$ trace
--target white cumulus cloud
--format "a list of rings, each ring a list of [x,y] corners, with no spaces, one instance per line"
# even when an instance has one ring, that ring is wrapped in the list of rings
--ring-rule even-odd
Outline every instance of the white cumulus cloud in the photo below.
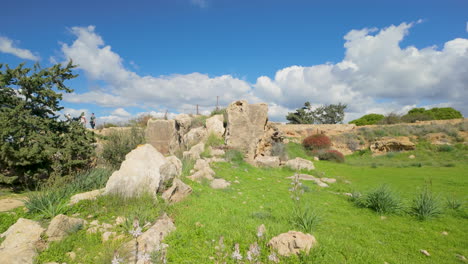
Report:
[[[15,47],[13,40],[9,39],[10,38],[0,36],[0,52],[11,54],[15,56],[20,58],[25,59],[36,61],[40,60],[39,56],[33,54],[30,50],[18,48],[19,47]]]

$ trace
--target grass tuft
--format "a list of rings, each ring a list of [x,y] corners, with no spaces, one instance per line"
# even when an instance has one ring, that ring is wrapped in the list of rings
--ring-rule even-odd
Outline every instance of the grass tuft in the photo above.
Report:
[[[387,185],[382,185],[382,186],[372,191],[366,195],[364,202],[365,207],[369,208],[381,214],[387,214],[396,213],[400,210],[402,206],[400,201],[395,194],[391,191]]]
[[[438,197],[433,195],[429,188],[425,187],[423,191],[419,194],[416,197],[413,201],[413,203],[410,209],[411,214],[415,215],[419,220],[426,220],[430,218],[438,216],[442,213],[438,201]]]

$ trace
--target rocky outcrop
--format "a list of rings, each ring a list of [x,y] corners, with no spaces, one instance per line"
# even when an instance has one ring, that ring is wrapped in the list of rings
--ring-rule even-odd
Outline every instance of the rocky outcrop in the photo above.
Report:
[[[0,237],[5,238],[5,239],[0,246],[0,263],[17,264],[32,264],[37,254],[36,245],[41,239],[41,235],[44,231],[40,224],[31,220],[20,218],[16,223],[8,228]]]
[[[283,135],[278,129],[276,125],[276,124],[268,122],[265,127],[264,133],[257,144],[255,151],[255,157],[262,156],[272,156],[272,152],[275,144],[282,144],[284,140],[284,136]]]
[[[315,168],[312,162],[313,161],[311,161],[297,157],[297,158],[289,160],[286,162],[285,166],[293,170],[314,170]]]
[[[191,127],[192,117],[186,114],[180,114],[175,117],[176,127],[177,129],[178,127],[178,134],[180,135],[184,135],[189,131]]]
[[[289,256],[294,254],[298,254],[301,252],[308,254],[311,248],[317,245],[317,241],[314,236],[300,232],[294,231],[289,231],[289,232],[281,234],[271,239],[268,244],[269,247],[278,252],[279,255],[285,256]]]
[[[183,141],[184,145],[186,148],[190,148],[195,145],[205,141],[208,135],[207,129],[204,127],[199,127],[191,129],[187,134],[186,133],[183,137]]]
[[[206,127],[209,135],[211,133],[219,137],[222,137],[223,136],[225,131],[224,124],[224,119],[223,115],[214,115],[206,120]]]
[[[275,168],[280,166],[280,161],[279,157],[275,156],[258,156],[255,158],[255,162],[256,166],[262,167],[266,167]]]
[[[149,254],[155,251],[161,250],[162,241],[168,234],[176,229],[176,228],[172,220],[165,214],[159,218],[154,225],[150,227],[147,231],[137,238],[138,246],[138,252],[143,253],[145,252]],[[136,248],[134,239],[125,244],[124,248],[131,252],[135,252]],[[128,263],[134,263],[135,259],[134,253],[133,255],[132,253]],[[137,264],[142,264],[146,263],[143,259],[139,259]]]
[[[205,145],[202,141],[194,146],[188,151],[183,152],[183,157],[184,159],[188,159],[195,160],[200,159],[200,154],[203,153],[203,152],[205,148]]]
[[[227,126],[225,136],[225,140],[228,147],[237,149],[244,153],[245,157],[248,162],[253,163],[255,158],[257,145],[264,135],[266,125],[268,118],[268,107],[266,103],[254,104],[249,104],[244,100],[236,101],[230,104],[226,109],[227,117]]]
[[[146,144],[138,147],[127,154],[124,162],[122,162],[120,169],[112,174],[107,183],[105,189],[105,194],[117,194],[126,197],[132,197],[141,195],[146,192],[150,193],[155,195],[161,181],[160,168],[166,161],[163,155],[159,152],[150,144]]]
[[[174,156],[171,156],[166,158],[166,162],[161,166],[159,170],[161,179],[160,181],[159,188],[158,192],[163,192],[166,188],[166,187],[171,185],[173,180],[181,175],[182,171],[182,163],[178,158]]]
[[[77,194],[73,195],[70,199],[69,205],[73,205],[83,200],[95,200],[98,196],[102,195],[105,190],[105,188],[101,189],[100,189],[82,193]]]
[[[48,237],[48,241],[57,241],[62,240],[66,236],[73,230],[77,230],[85,224],[85,220],[79,218],[75,218],[69,217],[62,214],[56,216],[52,219],[46,232],[46,234]]]
[[[173,153],[179,148],[180,144],[180,136],[177,130],[175,120],[159,120],[149,119],[147,125],[145,132],[146,142],[150,144],[160,152],[164,154]]]
[[[388,152],[407,151],[416,149],[415,148],[415,144],[407,137],[384,137],[375,141],[370,145],[370,149],[373,153],[374,154],[384,154]]]
[[[178,179],[174,179],[174,180],[171,187],[165,191],[162,195],[162,197],[166,202],[170,203],[174,203],[182,201],[186,197],[192,193],[192,188]]]

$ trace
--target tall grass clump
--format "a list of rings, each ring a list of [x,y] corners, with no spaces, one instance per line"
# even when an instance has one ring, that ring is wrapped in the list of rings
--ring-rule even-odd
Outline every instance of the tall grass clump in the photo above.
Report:
[[[293,204],[293,209],[290,220],[292,225],[297,228],[304,232],[308,233],[312,233],[313,229],[319,224],[320,220],[320,216],[309,206],[305,206],[301,203],[302,197],[305,191],[301,182],[300,183],[299,175],[295,174],[292,180],[291,184],[292,186],[289,190]]]
[[[413,201],[412,205],[410,209],[411,214],[415,215],[419,220],[426,220],[429,218],[435,217],[442,213],[438,200],[439,198],[433,195],[429,188],[425,187],[421,193],[417,195]]]
[[[67,188],[71,194],[99,189],[105,187],[106,184],[113,171],[112,169],[106,168],[94,168],[87,171],[78,174],[70,180],[70,182],[63,188]]]
[[[190,176],[190,171],[194,168],[195,162],[196,161],[191,159],[185,158],[183,159],[182,160],[182,172],[181,176],[182,178],[188,176]]]
[[[65,188],[59,188],[50,190],[38,192],[33,192],[27,195],[27,199],[25,201],[25,206],[30,214],[36,214],[44,218],[52,218],[57,215],[66,213],[68,210],[67,200],[70,195],[69,189]]]
[[[446,207],[449,209],[455,210],[459,210],[463,205],[463,203],[462,201],[452,197],[446,199]]]
[[[216,147],[224,145],[224,140],[223,138],[218,136],[212,132],[208,135],[205,145],[207,147]]]
[[[382,185],[382,186],[368,193],[365,197],[363,201],[364,206],[373,210],[381,214],[388,214],[395,213],[399,212],[402,207],[401,201],[397,197],[389,188],[387,185]]]
[[[101,156],[106,163],[114,167],[118,167],[125,159],[125,155],[135,148],[139,145],[145,143],[144,130],[134,127],[129,130],[123,131],[114,131],[109,134],[105,139]]]
[[[244,155],[239,151],[234,149],[230,149],[225,152],[225,158],[227,161],[238,165],[244,162]]]

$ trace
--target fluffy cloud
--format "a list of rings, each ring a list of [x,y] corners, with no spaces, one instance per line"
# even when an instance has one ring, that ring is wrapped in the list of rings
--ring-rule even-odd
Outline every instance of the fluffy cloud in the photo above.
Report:
[[[398,26],[391,26],[381,30],[373,29],[352,30],[344,36],[346,52],[344,58],[340,63],[316,65],[308,67],[296,66],[287,67],[278,71],[273,80],[266,76],[258,77],[256,85],[257,96],[287,107],[293,108],[301,105],[305,99],[321,104],[342,102],[348,104],[350,113],[355,116],[371,112],[384,112],[397,111],[427,102],[445,103],[459,108],[466,114],[468,110],[463,101],[468,97],[468,90],[465,86],[468,82],[468,39],[459,38],[446,42],[443,48],[429,47],[422,49],[418,49],[412,46],[404,48],[400,48],[400,43],[407,34],[412,24],[403,23]]]
[[[219,95],[220,104],[227,104],[234,100],[242,98],[252,98],[250,85],[246,82],[227,75],[212,77],[205,74],[195,73],[184,75],[176,74],[168,76],[140,76],[124,67],[122,58],[116,53],[112,51],[111,46],[105,45],[101,37],[94,32],[94,26],[84,27],[75,27],[70,30],[77,38],[71,45],[63,44],[62,51],[67,60],[72,59],[85,72],[89,79],[103,81],[108,85],[82,94],[71,94],[64,97],[66,101],[75,103],[90,102],[109,107],[128,106],[137,106],[162,109],[179,109],[184,105],[194,109],[196,104],[202,107],[213,106],[216,102],[216,96]]]
[[[34,55],[30,50],[24,49],[19,48],[15,46],[12,40],[6,37],[1,37],[0,35],[0,52],[11,54],[20,58],[25,59],[36,61],[40,60],[39,56]]]
[[[62,51],[67,59],[73,59],[86,74],[90,80],[102,81],[107,85],[84,93],[65,95],[64,100],[75,103],[86,102],[108,107],[122,107],[133,106],[156,109],[162,114],[167,109],[174,112],[194,113],[196,103],[200,108],[200,112],[208,112],[213,108],[216,101],[216,95],[220,95],[220,104],[225,105],[236,99],[246,99],[252,102],[263,101],[269,103],[271,120],[284,120],[285,115],[309,101],[315,106],[341,102],[348,105],[346,121],[368,113],[378,113],[401,112],[416,106],[443,104],[453,106],[468,115],[468,107],[464,101],[468,96],[468,39],[459,38],[448,41],[440,48],[433,46],[420,49],[412,46],[402,48],[400,44],[414,23],[403,23],[397,26],[393,25],[382,29],[370,29],[352,30],[344,36],[345,55],[342,61],[309,66],[291,66],[278,70],[273,78],[261,75],[254,84],[226,75],[212,77],[202,73],[176,74],[165,76],[141,76],[125,68],[121,57],[111,49],[95,31],[93,26],[71,28],[72,33],[76,35],[76,39],[71,45],[63,44]]]

